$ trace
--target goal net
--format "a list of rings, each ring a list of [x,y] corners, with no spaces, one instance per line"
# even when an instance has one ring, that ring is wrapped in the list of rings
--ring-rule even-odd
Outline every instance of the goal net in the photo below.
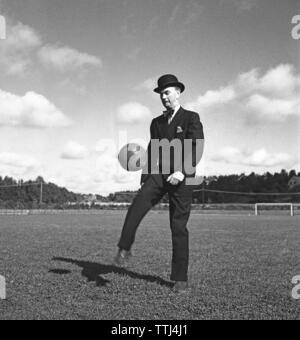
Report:
[[[272,214],[276,212],[276,213],[283,214],[289,214],[290,216],[294,216],[299,207],[299,204],[289,203],[256,203],[255,206],[255,216],[258,216],[263,214],[264,213]]]

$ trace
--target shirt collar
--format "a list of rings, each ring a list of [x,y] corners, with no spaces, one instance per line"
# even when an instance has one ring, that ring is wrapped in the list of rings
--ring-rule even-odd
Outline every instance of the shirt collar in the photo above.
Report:
[[[175,115],[179,110],[181,107],[180,105],[177,105],[174,110],[172,116],[172,117],[175,116]],[[166,110],[162,112],[164,113],[163,114],[166,116],[167,116],[167,115],[170,110]]]

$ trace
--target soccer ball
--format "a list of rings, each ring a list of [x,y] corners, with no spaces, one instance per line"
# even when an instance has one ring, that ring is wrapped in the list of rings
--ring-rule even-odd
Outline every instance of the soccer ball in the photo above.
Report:
[[[143,147],[135,143],[129,143],[122,148],[119,153],[118,158],[120,165],[126,170],[130,172],[135,172],[140,170],[146,165],[147,161],[147,157],[146,152]]]

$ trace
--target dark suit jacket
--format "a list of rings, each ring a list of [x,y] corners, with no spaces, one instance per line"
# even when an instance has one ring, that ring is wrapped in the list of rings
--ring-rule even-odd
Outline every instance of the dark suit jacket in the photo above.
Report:
[[[145,167],[142,174],[141,183],[145,182],[151,173],[162,174],[164,178],[165,178],[177,171],[181,171],[186,177],[195,177],[196,167],[202,157],[204,141],[203,127],[198,113],[186,110],[181,107],[176,114],[169,126],[167,119],[164,114],[156,118],[152,121],[150,130],[151,134],[151,140],[148,147],[148,163]],[[161,148],[157,151],[153,152],[153,145],[163,141],[180,143],[181,147],[174,150],[172,147],[167,160],[164,155]],[[190,140],[191,148],[185,148],[184,144],[186,140]],[[186,164],[194,165],[191,172],[190,166],[187,170]],[[170,168],[167,174],[165,171],[166,166]],[[181,157],[178,155],[181,151]]]

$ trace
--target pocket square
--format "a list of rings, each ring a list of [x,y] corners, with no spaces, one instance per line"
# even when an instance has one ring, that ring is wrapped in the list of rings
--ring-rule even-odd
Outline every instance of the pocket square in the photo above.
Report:
[[[183,130],[179,125],[177,128],[177,132],[175,133],[182,133],[183,131]]]

